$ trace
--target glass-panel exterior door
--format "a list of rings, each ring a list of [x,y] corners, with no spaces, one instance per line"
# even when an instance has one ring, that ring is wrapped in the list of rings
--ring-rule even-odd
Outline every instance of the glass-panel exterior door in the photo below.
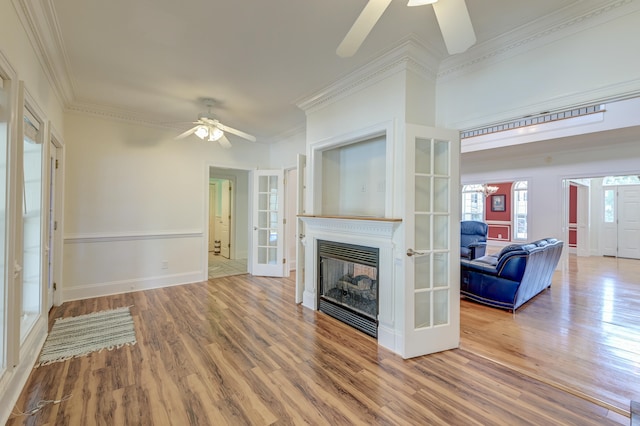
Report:
[[[421,126],[407,125],[405,196],[405,240],[406,246],[405,269],[406,285],[405,292],[407,309],[405,313],[406,329],[404,356],[411,357],[454,348],[459,344],[459,143],[458,132]]]
[[[253,257],[252,273],[256,275],[280,277],[284,275],[283,212],[283,198],[284,190],[282,170],[260,170],[254,172],[254,204],[253,227],[254,231],[253,240]]]
[[[42,253],[42,239],[41,235],[42,223],[42,216],[43,146],[40,139],[39,124],[31,117],[24,115],[23,169],[23,247],[22,274],[22,307],[20,333],[22,342],[25,338],[41,312],[42,283],[41,279]]]

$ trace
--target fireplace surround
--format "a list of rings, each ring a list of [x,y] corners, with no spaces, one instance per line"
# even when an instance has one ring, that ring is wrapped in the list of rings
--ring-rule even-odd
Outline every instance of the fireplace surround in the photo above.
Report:
[[[378,344],[389,349],[396,351],[399,344],[397,327],[398,321],[395,303],[397,299],[394,295],[394,277],[395,269],[393,236],[395,232],[402,223],[401,219],[389,218],[370,218],[302,215],[298,217],[305,223],[304,252],[304,291],[302,295],[302,304],[311,309],[318,310],[321,304],[318,290],[319,284],[318,279],[321,267],[319,262],[318,245],[319,240],[335,242],[347,245],[364,247],[377,250],[378,255],[377,280],[377,294],[378,301],[377,316],[375,324]]]
[[[318,266],[318,310],[323,312],[376,338],[377,336],[378,298],[378,277],[379,248],[356,245],[324,240],[317,240]]]

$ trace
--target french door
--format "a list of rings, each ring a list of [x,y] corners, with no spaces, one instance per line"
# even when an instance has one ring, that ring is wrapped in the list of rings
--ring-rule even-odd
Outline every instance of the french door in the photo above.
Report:
[[[284,273],[284,240],[283,236],[284,224],[283,220],[284,206],[283,196],[284,192],[283,178],[284,174],[282,170],[257,170],[253,172],[253,225],[252,248],[252,275],[283,277]]]
[[[407,124],[405,151],[405,187],[404,226],[405,254],[404,259],[405,291],[405,330],[403,356],[407,358],[454,348],[459,346],[459,195],[459,136],[457,131],[446,130]]]
[[[296,266],[296,284],[295,303],[302,303],[305,284],[304,278],[305,276],[305,247],[304,243],[305,233],[305,226],[303,221],[298,217],[296,220]],[[299,154],[297,157],[297,205],[297,215],[299,216],[304,214],[306,179],[306,156]]]

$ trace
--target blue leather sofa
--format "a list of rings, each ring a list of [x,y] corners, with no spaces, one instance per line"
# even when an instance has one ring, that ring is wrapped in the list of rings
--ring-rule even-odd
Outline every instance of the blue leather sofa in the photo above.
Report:
[[[483,256],[473,260],[461,259],[461,296],[491,306],[515,311],[520,306],[551,285],[552,275],[556,268],[562,252],[563,242],[554,238],[547,238],[530,243],[509,245],[496,254]]]
[[[460,258],[471,260],[485,255],[487,242],[488,226],[486,223],[477,221],[460,221],[460,246]]]

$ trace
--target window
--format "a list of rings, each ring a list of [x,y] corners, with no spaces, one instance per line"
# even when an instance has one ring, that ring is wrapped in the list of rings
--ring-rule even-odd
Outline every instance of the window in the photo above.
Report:
[[[462,220],[484,221],[484,203],[485,199],[482,190],[482,185],[464,185],[462,191],[462,206],[461,210],[462,216]]]
[[[527,215],[528,181],[518,181],[513,183],[513,209],[514,231],[514,240],[527,240]]]
[[[615,209],[615,197],[616,191],[613,189],[604,189],[604,223],[614,223],[616,214]]]
[[[604,194],[604,223],[614,223],[616,219],[616,194],[617,190],[615,188],[611,189],[605,188],[609,186],[636,185],[640,184],[640,176],[634,175],[627,176],[608,176],[603,178]]]
[[[624,185],[635,185],[640,184],[640,176],[635,176],[608,176],[603,179],[603,186]]]

